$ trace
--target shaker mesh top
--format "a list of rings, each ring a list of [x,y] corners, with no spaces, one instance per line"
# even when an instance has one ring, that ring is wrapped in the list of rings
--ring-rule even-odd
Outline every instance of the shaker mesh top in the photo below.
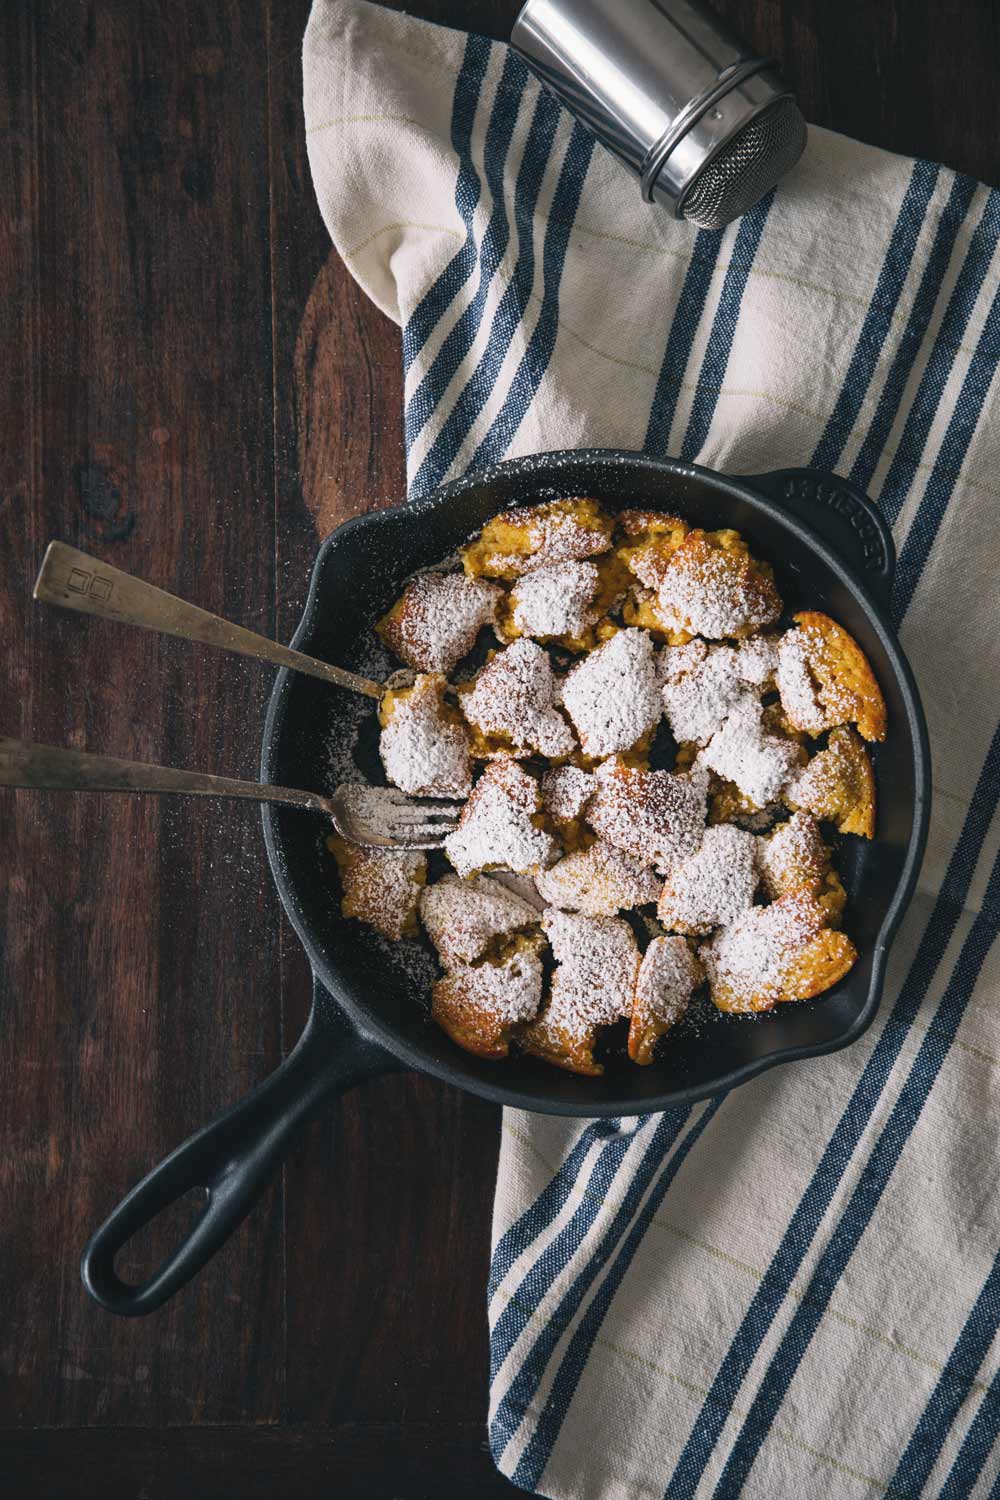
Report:
[[[686,219],[706,229],[718,229],[743,214],[783,177],[801,157],[806,141],[806,124],[794,100],[787,98],[777,101],[761,112],[722,149],[698,175],[682,202],[682,212]]]

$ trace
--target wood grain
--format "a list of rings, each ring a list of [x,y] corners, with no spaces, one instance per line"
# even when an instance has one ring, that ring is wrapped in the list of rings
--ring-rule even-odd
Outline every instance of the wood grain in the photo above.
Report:
[[[0,1453],[6,1494],[52,1500],[94,1500],[95,1494],[157,1500],[272,1500],[276,1495],[294,1494],[297,1500],[339,1500],[343,1497],[362,1497],[366,1500],[512,1500],[519,1493],[493,1469],[480,1422],[430,1425],[408,1420],[404,1423],[374,1423],[319,1430],[297,1427],[224,1427],[0,1433]]]
[[[298,1493],[404,1500],[510,1494],[484,1449],[487,1353],[483,1300],[498,1114],[428,1079],[397,1076],[360,1089],[309,1135],[279,1185],[197,1283],[153,1319],[115,1323],[85,1301],[75,1264],[89,1230],[154,1159],[268,1072],[294,1041],[309,1002],[306,963],[267,878],[258,820],[250,809],[3,793],[0,808],[5,874],[0,915],[0,1291],[10,1312],[0,1332],[0,1472],[10,1495],[268,1495],[291,1483]],[[265,633],[293,633],[319,532],[404,493],[399,331],[362,297],[331,249],[312,196],[302,123],[300,53],[309,0],[10,0],[0,25],[0,351],[8,377],[0,386],[0,726],[10,733],[253,776],[270,674],[187,646],[31,606],[29,585],[46,540],[59,535]],[[1000,22],[989,0],[720,0],[716,7],[753,45],[778,57],[811,120],[896,150],[928,155],[997,183],[1000,163],[992,104],[1000,52]],[[406,0],[406,10],[503,37],[515,16],[516,0]],[[126,1257],[133,1272],[168,1247],[168,1227],[158,1225]]]
[[[194,767],[254,776],[258,747],[244,726],[262,715],[269,675],[181,644],[33,606],[29,588],[47,539],[59,536],[265,632],[274,622],[271,301],[267,248],[266,57],[262,20],[254,6],[79,5],[31,2],[3,10],[19,75],[7,97],[20,102],[21,272],[4,305],[15,309],[9,365],[24,374],[2,428],[10,436],[0,528],[0,621],[5,647],[0,722],[24,736]],[[0,1054],[0,1169],[6,1217],[0,1288],[12,1315],[3,1336],[0,1407],[10,1420],[44,1424],[221,1422],[277,1417],[283,1378],[280,1199],[271,1198],[191,1291],[149,1322],[111,1321],[82,1295],[76,1264],[90,1230],[155,1159],[273,1067],[280,1057],[275,907],[255,812],[151,799],[41,796],[5,793],[4,983]],[[165,1225],[125,1260],[160,1257],[169,1244]]]

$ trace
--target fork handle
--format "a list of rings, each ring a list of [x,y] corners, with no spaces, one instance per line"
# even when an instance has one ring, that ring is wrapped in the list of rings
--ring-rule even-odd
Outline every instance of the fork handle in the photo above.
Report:
[[[7,738],[0,738],[0,786],[69,791],[114,791],[180,794],[250,800],[291,806],[333,815],[328,799],[313,792],[176,769]]]
[[[48,547],[33,592],[39,601],[216,647],[310,675],[373,698],[381,698],[382,685],[275,642],[202,609],[64,543],[52,542]]]

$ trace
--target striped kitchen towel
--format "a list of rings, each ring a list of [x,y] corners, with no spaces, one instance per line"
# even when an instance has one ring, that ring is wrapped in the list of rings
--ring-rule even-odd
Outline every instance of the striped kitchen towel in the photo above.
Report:
[[[572,1500],[661,1497],[1000,1496],[1000,1150],[1000,723],[1000,418],[995,401],[1000,340],[1000,194],[930,162],[906,160],[816,129],[800,167],[741,221],[720,232],[697,231],[642,202],[634,181],[540,90],[506,47],[351,0],[316,0],[305,41],[305,110],[314,187],[333,240],[362,287],[402,327],[409,478],[413,495],[506,455],[594,444],[676,455],[740,474],[808,463],[848,475],[880,503],[900,550],[892,611],[921,686],[930,725],[936,791],[933,833],[917,896],[898,939],[881,1014],[861,1042],[834,1056],[777,1069],[726,1097],[656,1117],[581,1123],[508,1112],[504,1121],[489,1294],[492,1371],[489,1435],[497,1464],[519,1487]]]

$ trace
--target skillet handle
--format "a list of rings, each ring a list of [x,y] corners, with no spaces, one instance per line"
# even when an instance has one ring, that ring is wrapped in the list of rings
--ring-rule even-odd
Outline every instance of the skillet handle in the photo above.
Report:
[[[896,558],[892,534],[878,509],[864,493],[849,481],[832,474],[806,468],[791,468],[763,474],[742,476],[743,482],[775,501],[817,532],[852,569],[880,605],[888,609]]]
[[[191,1279],[228,1239],[256,1203],[304,1126],[330,1101],[366,1078],[402,1068],[398,1060],[354,1028],[316,979],[313,1009],[299,1042],[281,1066],[241,1102],[187,1139],[133,1188],[91,1238],[81,1258],[81,1275],[87,1291],[107,1311],[127,1317],[154,1312]],[[206,1189],[206,1204],[183,1241],[149,1279],[136,1287],[124,1283],[115,1270],[115,1256],[138,1230],[193,1188]]]

